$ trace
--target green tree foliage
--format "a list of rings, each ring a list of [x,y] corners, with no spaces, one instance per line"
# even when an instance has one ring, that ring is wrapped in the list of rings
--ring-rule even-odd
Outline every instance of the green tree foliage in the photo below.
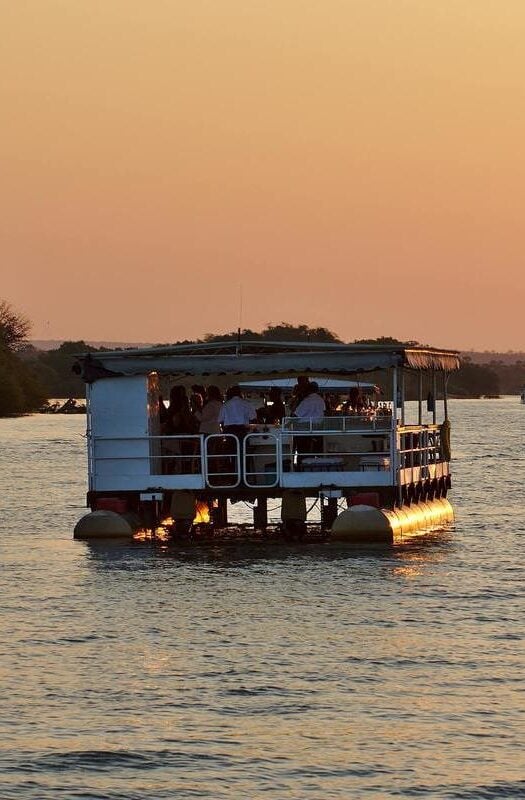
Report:
[[[261,338],[276,341],[303,341],[335,343],[340,343],[341,339],[331,331],[324,327],[318,327],[312,328],[304,324],[296,326],[282,322],[277,325],[268,325],[260,334]]]
[[[451,395],[461,397],[475,397],[485,395],[489,395],[496,396],[500,394],[500,382],[498,374],[492,369],[484,365],[475,364],[468,360],[463,360],[460,370],[450,375],[448,386],[448,390]]]
[[[13,310],[9,303],[4,300],[0,300],[0,345],[9,351],[16,352],[23,344],[26,340],[31,327],[30,323],[24,316]]]
[[[20,413],[24,410],[25,400],[21,384],[16,374],[16,360],[13,355],[7,348],[0,346],[0,416],[5,416],[13,414]]]
[[[23,346],[31,325],[26,318],[19,314],[5,301],[0,301],[0,416],[4,416],[30,412],[39,408],[46,398],[45,391],[30,366],[21,356]]]
[[[502,391],[500,377],[494,363],[489,366],[474,363],[468,358],[463,358],[460,368],[457,372],[451,374],[448,384],[448,391],[450,395],[458,397],[479,397],[485,395],[497,396]],[[383,336],[375,339],[368,339],[356,340],[354,344],[398,345],[408,347],[423,346],[415,340],[401,341],[392,337]],[[415,399],[418,395],[418,379],[416,375],[409,372],[406,377],[405,391],[408,399]],[[424,378],[424,395],[431,390],[430,378],[427,374]],[[381,383],[385,379],[378,373],[375,378],[376,382]]]
[[[411,340],[403,341],[392,337],[382,336],[382,337],[367,339],[362,339],[354,340],[353,344],[366,344],[386,346],[395,345],[410,347],[421,346],[420,343],[415,340]]]
[[[304,324],[296,325],[282,322],[276,325],[268,324],[266,328],[259,332],[256,332],[250,329],[242,329],[241,334],[241,340],[254,340],[261,341],[268,340],[272,341],[295,342],[309,341],[314,342],[329,342],[340,343],[341,339],[331,331],[324,327],[316,327],[312,328]],[[233,331],[225,334],[213,334],[209,333],[205,335],[204,340],[206,342],[237,340],[239,335],[237,331]]]
[[[499,379],[501,391],[502,394],[518,394],[523,386],[525,388],[525,361],[519,359],[512,363],[507,363],[500,361],[491,361],[488,365],[484,365],[497,375]]]
[[[32,367],[40,382],[45,388],[46,393],[48,398],[81,398],[85,396],[85,385],[79,376],[72,372],[72,366],[76,355],[88,352],[97,352],[97,348],[92,347],[82,341],[66,341],[58,349],[41,352],[33,352],[30,356]]]

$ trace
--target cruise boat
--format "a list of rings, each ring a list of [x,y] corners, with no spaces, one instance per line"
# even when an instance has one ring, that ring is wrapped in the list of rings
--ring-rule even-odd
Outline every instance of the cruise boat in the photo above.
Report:
[[[458,352],[424,347],[245,341],[218,342],[81,354],[75,367],[86,383],[88,472],[87,506],[91,509],[75,526],[76,538],[134,535],[136,529],[165,530],[176,541],[214,541],[232,529],[232,504],[243,500],[253,508],[253,526],[242,528],[244,537],[394,542],[420,531],[450,521],[454,515],[447,497],[451,484],[447,380],[460,363]],[[190,388],[193,384],[240,385],[244,391],[261,394],[276,385],[289,403],[298,380],[317,381],[319,393],[341,400],[355,387],[364,401],[356,407],[332,402],[330,413],[309,420],[293,415],[289,404],[277,424],[251,424],[242,437],[226,432],[167,435],[160,424],[165,407],[162,398],[175,385]],[[280,503],[280,524],[274,529],[268,522],[268,501]],[[318,501],[321,521],[310,526],[306,508]]]

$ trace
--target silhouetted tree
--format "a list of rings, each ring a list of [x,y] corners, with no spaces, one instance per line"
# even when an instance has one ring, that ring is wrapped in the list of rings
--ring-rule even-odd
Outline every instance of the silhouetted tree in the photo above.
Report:
[[[398,345],[408,347],[422,346],[415,340],[410,340],[404,341],[391,337],[383,336],[376,338],[354,340],[353,344],[374,344],[387,346],[392,345]]]
[[[282,322],[276,325],[268,324],[261,332],[256,332],[250,329],[243,329],[241,332],[241,339],[246,340],[296,342],[308,341],[315,342],[328,342],[341,343],[341,339],[331,331],[324,327],[318,327],[312,328],[305,324],[295,325]],[[209,333],[204,336],[204,341],[209,342],[235,340],[239,337],[238,331],[232,331],[225,334],[213,334]]]
[[[32,352],[29,356],[34,371],[45,388],[48,397],[57,398],[67,398],[71,397],[78,398],[85,397],[85,385],[81,378],[72,372],[72,367],[75,355],[88,352],[101,352],[104,348],[97,349],[81,341],[65,341],[58,348],[53,350]]]
[[[261,337],[271,340],[278,341],[304,341],[341,343],[341,339],[331,331],[325,327],[310,327],[304,324],[298,325],[293,325],[283,322],[276,325],[268,325],[261,333]]]
[[[448,386],[449,393],[461,397],[468,397],[486,395],[500,395],[500,380],[498,374],[490,367],[483,365],[475,364],[467,359],[462,362],[460,369],[457,372],[451,373]]]
[[[0,416],[24,413],[36,410],[46,399],[45,391],[28,363],[20,358],[19,354],[30,330],[30,324],[27,319],[13,310],[9,303],[0,300]]]
[[[10,304],[4,300],[0,300],[0,343],[4,345],[8,350],[16,351],[25,341],[31,328],[29,320],[19,313],[14,311]]]

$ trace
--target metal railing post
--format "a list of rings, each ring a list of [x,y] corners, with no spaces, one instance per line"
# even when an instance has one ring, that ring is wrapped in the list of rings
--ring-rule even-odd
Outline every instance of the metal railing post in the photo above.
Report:
[[[423,383],[423,375],[422,370],[419,370],[418,377],[418,424],[422,426],[422,405]]]

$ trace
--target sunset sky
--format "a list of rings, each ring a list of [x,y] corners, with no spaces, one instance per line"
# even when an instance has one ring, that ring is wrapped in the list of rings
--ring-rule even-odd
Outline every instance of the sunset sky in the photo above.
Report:
[[[446,347],[525,350],[525,224],[525,0],[88,0],[0,0],[0,98],[3,120],[0,141],[0,295],[33,320],[34,338],[168,342],[238,327],[242,286],[242,326],[256,329],[282,321],[328,326],[346,340],[390,334]]]

